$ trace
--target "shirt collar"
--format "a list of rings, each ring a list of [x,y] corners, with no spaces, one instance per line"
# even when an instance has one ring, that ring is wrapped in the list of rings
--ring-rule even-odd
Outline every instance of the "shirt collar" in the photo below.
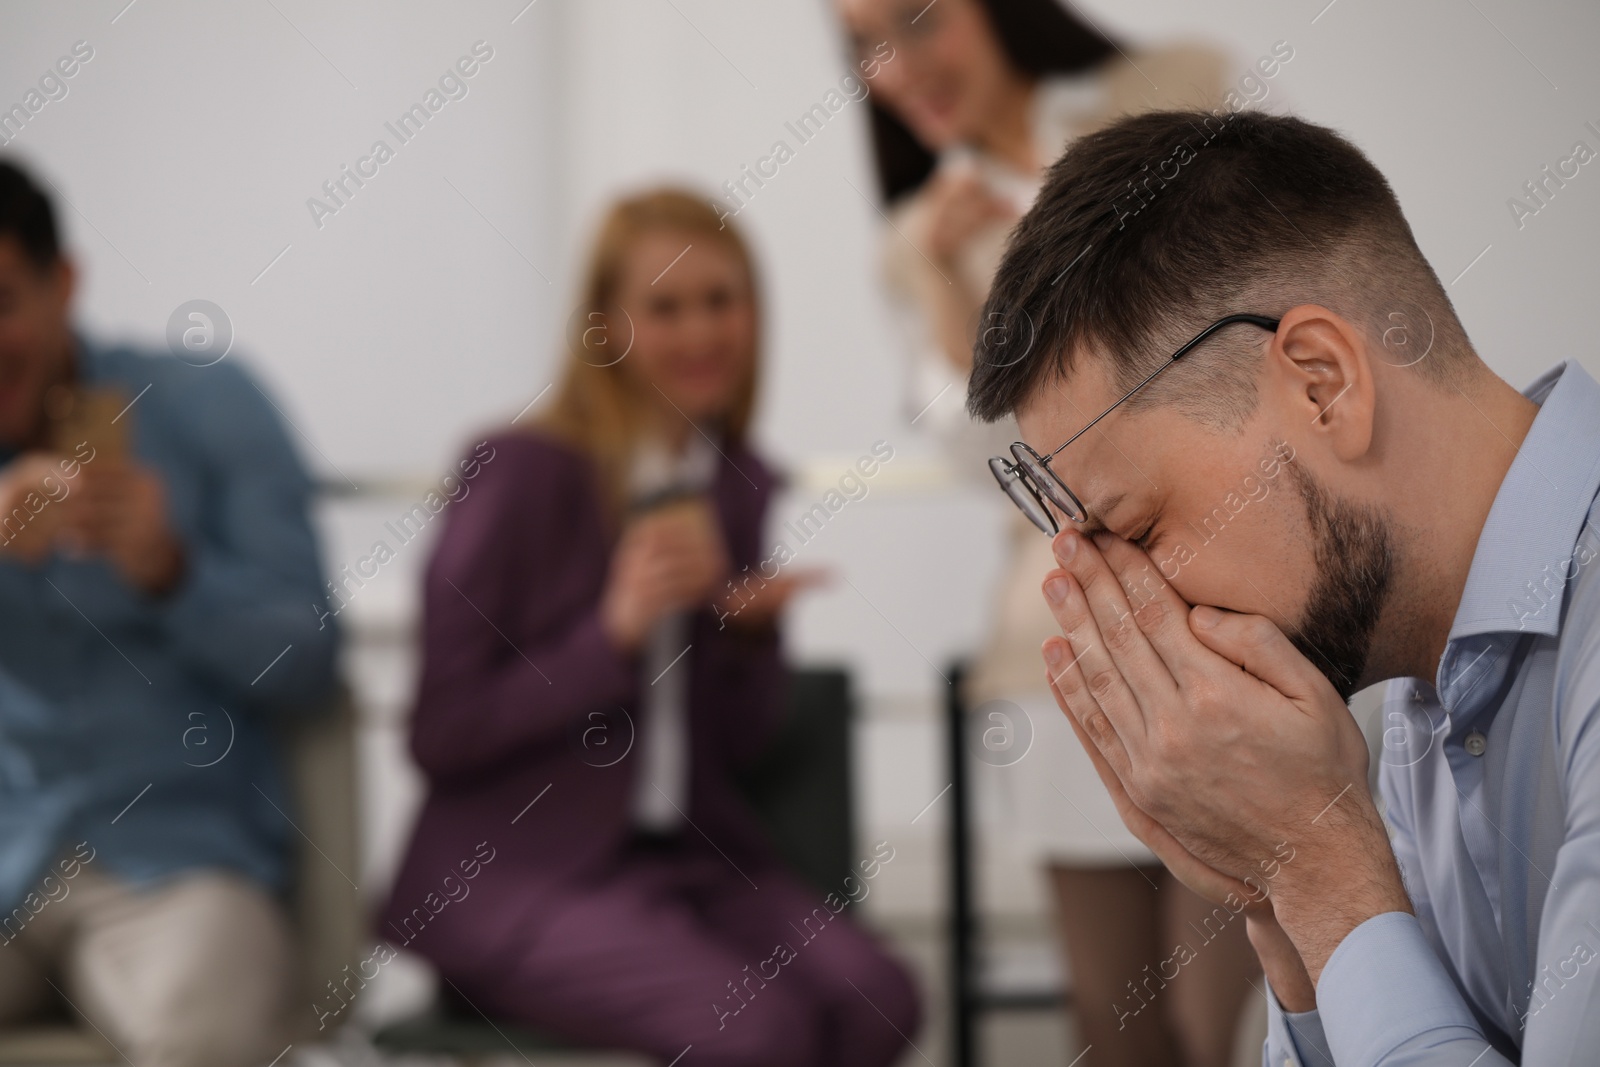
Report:
[[[1558,632],[1567,581],[1574,576],[1578,545],[1600,486],[1600,386],[1578,362],[1566,361],[1542,375],[1523,392],[1541,407],[1502,483],[1481,532],[1449,638],[1450,644],[1478,635],[1530,632],[1553,636]]]
[[[639,441],[632,457],[630,469],[630,489],[637,499],[653,499],[662,495],[686,491],[703,491],[715,481],[719,448],[708,434],[708,428],[696,424],[697,433],[689,435],[681,452],[675,454],[656,438],[646,437]],[[721,436],[714,426],[709,431]]]

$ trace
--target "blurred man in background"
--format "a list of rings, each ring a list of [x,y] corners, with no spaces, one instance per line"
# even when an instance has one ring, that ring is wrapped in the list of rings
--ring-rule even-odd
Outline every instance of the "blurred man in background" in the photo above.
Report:
[[[277,897],[287,882],[289,821],[269,732],[273,718],[317,705],[333,679],[334,630],[318,621],[325,595],[306,506],[311,486],[266,398],[233,363],[183,360],[90,344],[71,328],[74,269],[60,250],[52,205],[24,173],[0,162],[0,1023],[16,1023],[64,999],[140,1067],[241,1064],[280,1051],[293,970],[288,920]]]

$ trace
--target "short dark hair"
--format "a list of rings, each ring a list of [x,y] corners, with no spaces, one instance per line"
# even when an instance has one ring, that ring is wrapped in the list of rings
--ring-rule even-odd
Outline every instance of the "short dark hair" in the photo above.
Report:
[[[968,392],[968,412],[986,422],[1012,414],[1039,386],[1068,379],[1080,351],[1105,359],[1113,385],[1131,389],[1183,342],[1215,319],[1234,312],[1278,316],[1300,303],[1319,303],[1382,336],[1398,363],[1428,350],[1417,371],[1437,381],[1455,377],[1470,349],[1447,295],[1418,247],[1389,183],[1360,150],[1332,130],[1292,117],[1220,110],[1153,112],[1127,118],[1078,140],[1050,169],[1041,194],[1013,233],[982,313]],[[1173,368],[1129,403],[1174,402],[1193,417],[1221,426],[1236,425],[1254,410],[1261,337],[1241,326],[1222,331],[1185,359],[1194,369]]]
[[[1031,79],[1082,74],[1115,55],[1121,47],[1058,0],[978,0],[1011,67]],[[922,186],[935,170],[936,156],[874,95],[869,98],[873,150],[882,194],[886,203],[894,201]]]
[[[0,161],[0,237],[16,236],[27,258],[37,267],[43,269],[54,265],[60,258],[59,237],[52,203],[25,172],[11,163]]]

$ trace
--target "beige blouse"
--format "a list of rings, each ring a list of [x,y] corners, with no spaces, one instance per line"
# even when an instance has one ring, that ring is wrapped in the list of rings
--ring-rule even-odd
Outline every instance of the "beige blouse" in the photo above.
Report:
[[[966,383],[936,342],[927,305],[933,287],[949,284],[902,234],[919,231],[919,216],[930,208],[925,193],[918,190],[897,203],[890,212],[893,228],[886,233],[885,269],[892,300],[910,347],[906,416],[929,425],[943,440],[946,454],[960,476],[993,487],[986,464],[988,457],[1006,453],[1019,434],[1012,418],[988,426],[969,419],[965,413]],[[1175,47],[1142,53],[1134,60],[1119,55],[1084,75],[1043,79],[1034,95],[1032,123],[1039,159],[1052,164],[1072,141],[1127,114],[1167,108],[1218,107],[1226,87],[1226,59],[1212,51],[1194,47]],[[1045,684],[1040,644],[1057,629],[1039,590],[1044,574],[1055,566],[1048,537],[1017,512],[1009,529],[1009,562],[998,591],[987,642],[971,666],[966,695],[970,703],[1042,690]],[[941,153],[936,168],[973,167],[995,195],[1012,200],[1020,216],[1032,205],[1044,174],[1026,175],[968,146],[959,146]],[[955,268],[971,292],[986,294],[1004,252],[1011,224],[998,223],[977,234],[962,251]]]

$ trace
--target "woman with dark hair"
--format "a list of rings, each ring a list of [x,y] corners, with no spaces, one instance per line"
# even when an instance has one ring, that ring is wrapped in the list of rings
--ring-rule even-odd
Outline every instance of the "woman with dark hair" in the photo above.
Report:
[[[1027,324],[976,322],[1009,231],[1037,194],[1045,170],[1073,140],[1133,110],[1212,105],[1224,95],[1223,61],[1205,49],[1175,48],[1134,54],[1054,0],[835,0],[856,56],[873,58],[872,131],[880,182],[891,225],[885,232],[887,282],[912,350],[907,415],[939,432],[958,470],[987,482],[986,460],[1018,438],[1014,422],[985,427],[966,419],[963,400],[977,329],[1012,329],[1024,355]],[[1178,1064],[1219,1067],[1231,1057],[1238,1020],[1256,965],[1241,924],[1231,924],[1172,973],[1173,945],[1192,942],[1212,907],[1173,879],[1127,829],[1046,687],[1038,648],[1056,629],[1038,586],[1054,563],[1048,540],[1016,513],[1011,550],[986,647],[974,662],[965,696],[989,726],[990,712],[1032,722],[1033,749],[992,776],[1016,833],[1013,843],[1045,868],[1087,1054],[1085,1065]]]

